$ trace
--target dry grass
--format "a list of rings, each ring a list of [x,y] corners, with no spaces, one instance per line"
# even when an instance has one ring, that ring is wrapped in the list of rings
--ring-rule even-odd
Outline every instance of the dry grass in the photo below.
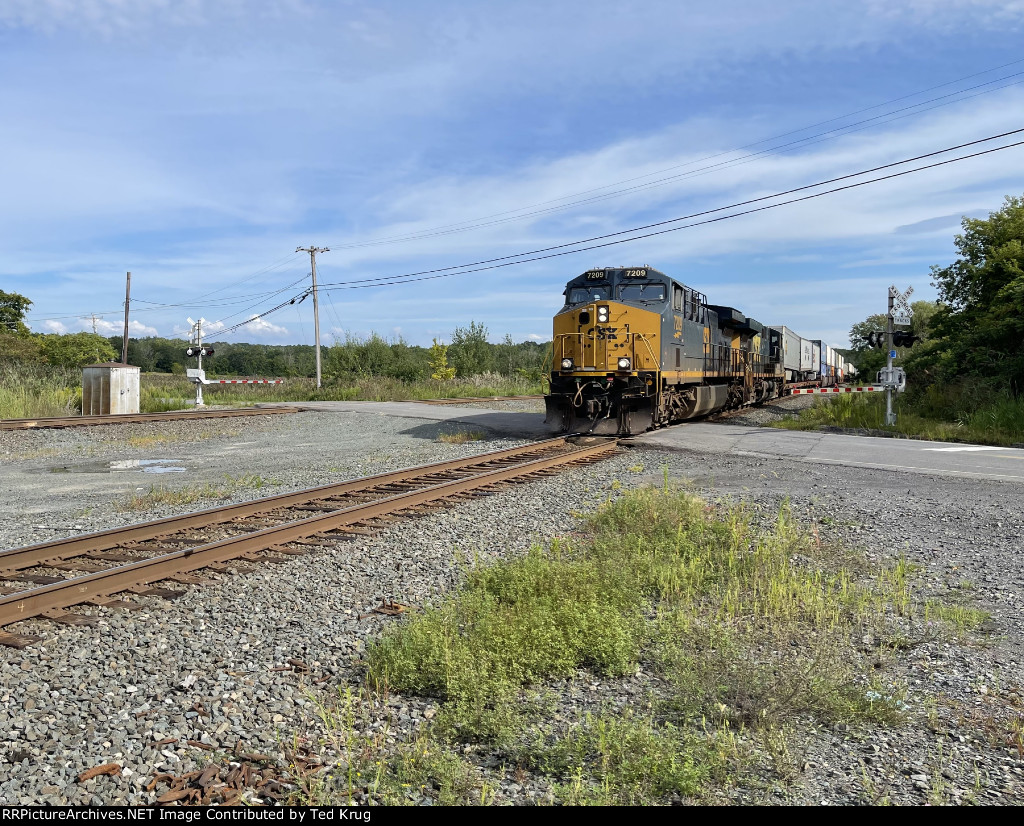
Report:
[[[484,432],[480,430],[460,430],[450,433],[442,433],[438,435],[437,441],[449,444],[461,444],[483,440],[487,437]]]
[[[239,478],[225,476],[225,482],[217,484],[189,484],[181,487],[173,488],[163,485],[151,485],[147,491],[132,493],[116,504],[118,511],[145,511],[160,507],[178,507],[192,504],[204,500],[222,500],[228,498],[240,489],[250,488],[258,490],[278,483],[256,475],[247,475]]]

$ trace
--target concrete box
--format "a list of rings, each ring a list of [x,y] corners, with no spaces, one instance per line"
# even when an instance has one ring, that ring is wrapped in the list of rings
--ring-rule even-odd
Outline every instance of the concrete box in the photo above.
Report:
[[[82,387],[82,415],[137,414],[140,409],[140,367],[117,363],[105,363],[85,366],[83,370]]]

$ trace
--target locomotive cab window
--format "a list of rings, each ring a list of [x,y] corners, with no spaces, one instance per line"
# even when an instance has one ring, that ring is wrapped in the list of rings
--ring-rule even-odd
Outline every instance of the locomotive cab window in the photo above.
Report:
[[[567,304],[571,305],[593,301],[609,300],[610,296],[610,290],[608,286],[604,285],[592,285],[585,287],[577,287],[571,289],[567,298]]]
[[[619,286],[619,300],[626,301],[651,302],[660,302],[665,300],[666,296],[665,284],[656,283],[652,284],[630,284]]]
[[[674,311],[682,312],[684,307],[684,287],[673,283],[672,288],[673,295],[672,300],[672,307]]]

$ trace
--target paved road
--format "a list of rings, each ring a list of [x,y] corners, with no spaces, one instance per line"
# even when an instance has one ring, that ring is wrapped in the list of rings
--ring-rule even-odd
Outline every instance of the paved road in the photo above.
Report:
[[[1024,450],[913,440],[855,436],[698,422],[693,422],[634,437],[634,444],[666,449],[787,459],[815,463],[872,468],[902,472],[997,480],[1024,483]],[[295,406],[332,412],[371,414],[440,421],[480,428],[508,437],[544,438],[552,435],[539,414],[408,403],[344,402],[313,402]]]
[[[814,463],[873,468],[903,472],[1010,481],[1024,483],[1024,450],[1017,449],[913,440],[844,435],[696,422],[677,426],[637,437],[636,443],[672,449],[789,459]]]

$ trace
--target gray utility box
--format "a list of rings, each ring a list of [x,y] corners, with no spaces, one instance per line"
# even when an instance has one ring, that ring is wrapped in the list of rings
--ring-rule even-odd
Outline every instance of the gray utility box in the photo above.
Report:
[[[82,389],[82,415],[137,414],[140,409],[140,367],[117,363],[104,363],[85,366],[83,370]]]

